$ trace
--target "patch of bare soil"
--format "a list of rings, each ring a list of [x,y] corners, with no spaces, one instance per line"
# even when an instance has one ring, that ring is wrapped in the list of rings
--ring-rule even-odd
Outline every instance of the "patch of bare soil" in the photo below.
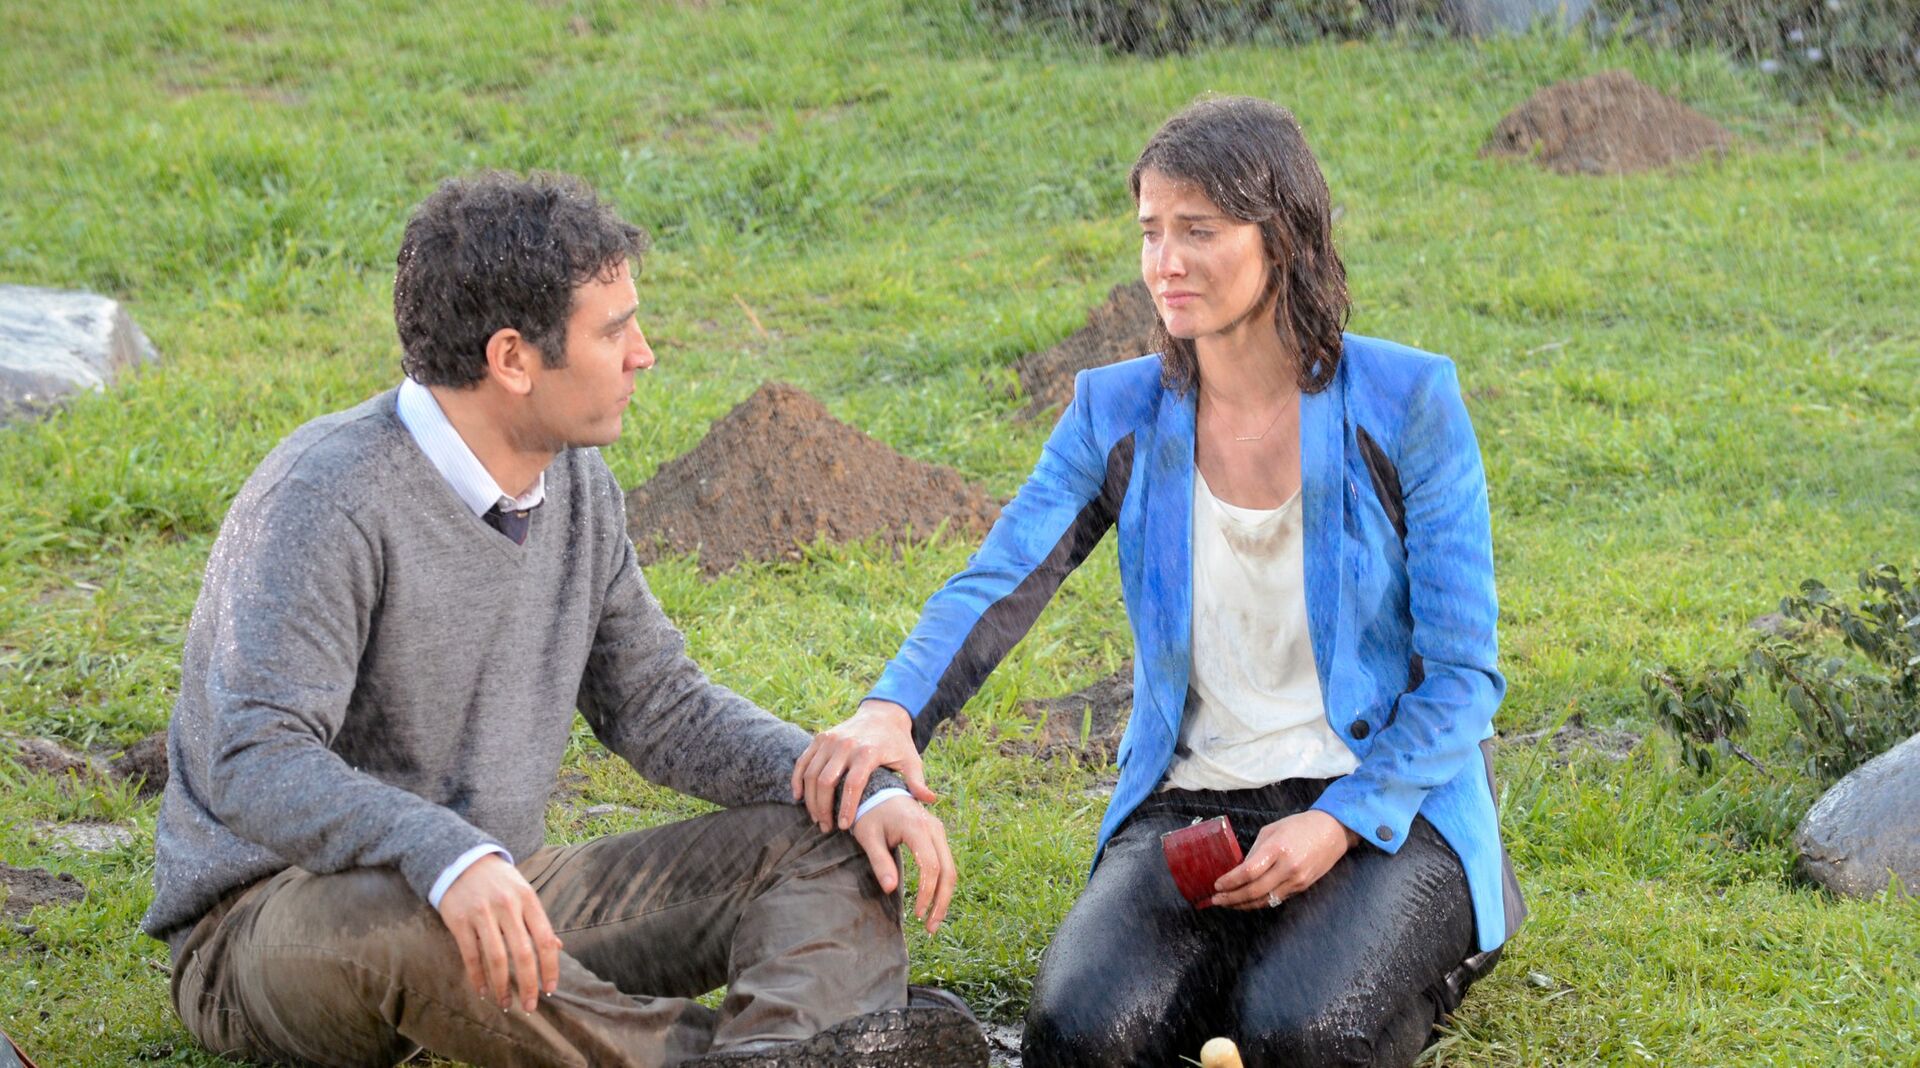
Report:
[[[157,796],[164,788],[167,777],[166,730],[161,730],[140,740],[112,759],[71,749],[54,739],[28,736],[0,736],[0,754],[9,757],[25,771],[57,777],[71,775],[87,779],[111,774],[135,782],[141,798]]]
[[[1090,311],[1086,326],[1051,348],[1026,356],[1014,364],[1021,391],[1029,400],[1020,417],[1028,419],[1065,406],[1071,399],[1075,374],[1079,371],[1145,355],[1152,350],[1152,333],[1159,320],[1150,294],[1144,284],[1137,280],[1113,287],[1106,301]]]
[[[662,466],[652,479],[628,493],[628,528],[643,565],[663,556],[699,551],[701,568],[711,576],[749,559],[799,559],[803,548],[822,536],[837,543],[879,536],[889,544],[928,536],[944,522],[952,533],[983,534],[998,515],[998,506],[954,470],[906,458],[860,430],[834,419],[818,400],[789,384],[767,383],[720,420],[694,449]]]
[[[1668,167],[1709,152],[1723,151],[1732,144],[1732,134],[1711,119],[1635,79],[1626,71],[1614,70],[1545,87],[1501,120],[1481,149],[1481,156],[1528,156],[1542,166],[1564,174],[1619,174]]]
[[[52,872],[36,868],[18,868],[0,861],[0,904],[0,913],[21,918],[35,908],[48,905],[62,905],[76,903],[84,899],[86,892],[85,886],[69,874]]]
[[[1004,755],[1033,754],[1047,759],[1060,758],[1072,759],[1090,766],[1103,766],[1114,761],[1133,704],[1132,666],[1128,663],[1117,672],[1078,691],[1059,697],[1027,702],[1022,710],[1039,722],[1036,731],[1027,738],[1006,740],[1000,747]]]
[[[136,784],[138,788],[138,797],[147,798],[159,795],[165,788],[168,776],[167,731],[162,729],[139,740],[110,762],[109,767],[113,773]]]
[[[1022,1036],[1021,1025],[982,1021],[982,1029],[988,1042],[989,1068],[1021,1068],[1020,1044]]]
[[[1644,736],[1631,731],[1590,728],[1576,721],[1568,721],[1547,742],[1554,755],[1552,762],[1555,766],[1563,766],[1578,752],[1590,752],[1612,761],[1625,761]],[[1504,747],[1534,747],[1549,735],[1547,728],[1515,735],[1501,735],[1499,741]]]

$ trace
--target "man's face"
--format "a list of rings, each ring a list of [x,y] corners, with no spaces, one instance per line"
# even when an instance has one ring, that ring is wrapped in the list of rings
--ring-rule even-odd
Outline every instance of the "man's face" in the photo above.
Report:
[[[530,370],[532,385],[527,395],[529,421],[525,429],[530,437],[539,436],[554,448],[607,445],[619,438],[623,414],[634,392],[636,372],[652,367],[656,359],[637,321],[638,299],[629,264],[622,262],[613,275],[588,280],[573,291],[573,309],[566,328],[565,367],[549,368],[537,360]]]

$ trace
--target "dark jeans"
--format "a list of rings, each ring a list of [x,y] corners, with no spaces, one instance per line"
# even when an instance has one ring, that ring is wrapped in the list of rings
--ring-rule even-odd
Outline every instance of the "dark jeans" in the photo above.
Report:
[[[1356,846],[1308,890],[1267,910],[1195,909],[1177,894],[1158,837],[1200,818],[1228,815],[1244,850],[1264,824],[1309,808],[1329,780],[1286,780],[1254,791],[1167,791],[1154,795],[1124,823],[1044,955],[1030,1006],[1022,1046],[1026,1068],[1178,1064],[1216,1034],[1234,1038],[1249,1068],[1272,1066],[1410,1065],[1429,1041],[1435,1024],[1456,1007],[1464,985],[1445,981],[1476,948],[1470,895],[1458,857],[1424,818],[1417,818],[1400,852],[1390,856],[1365,843]]]

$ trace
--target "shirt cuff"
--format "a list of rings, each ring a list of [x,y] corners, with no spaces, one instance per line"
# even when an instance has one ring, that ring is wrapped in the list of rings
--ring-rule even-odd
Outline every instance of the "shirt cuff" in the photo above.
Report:
[[[514,863],[513,858],[504,848],[490,843],[476,846],[460,856],[445,868],[430,889],[428,900],[431,907],[438,909],[441,899],[454,882],[469,868],[481,858],[495,853],[505,858],[509,864]]]
[[[877,791],[863,801],[856,810],[855,823],[878,805],[895,797],[902,796],[908,796],[908,791],[898,787],[889,787]]]

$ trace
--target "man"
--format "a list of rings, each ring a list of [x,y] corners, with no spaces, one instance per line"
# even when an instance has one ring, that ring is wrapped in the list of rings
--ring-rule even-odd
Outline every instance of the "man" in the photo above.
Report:
[[[572,179],[490,174],[445,184],[414,212],[399,251],[394,306],[407,377],[398,389],[299,428],[269,455],[236,497],[213,551],[189,631],[169,741],[171,771],[157,827],[156,897],[142,927],[171,947],[175,1008],[196,1039],[219,1053],[291,1063],[390,1065],[420,1049],[483,1065],[985,1064],[984,1040],[958,1000],[932,991],[909,1007],[894,847],[905,844],[921,867],[917,912],[932,932],[948,908],[954,872],[941,825],[892,781],[867,791],[850,833],[812,823],[787,786],[808,734],[705,679],[648,589],[625,531],[620,488],[594,447],[615,441],[639,371],[652,367],[629,263],[645,239]],[[543,843],[545,808],[577,707],[600,740],[649,779],[728,807],[701,818],[556,849]],[[716,1011],[689,999],[725,984],[729,994]]]

